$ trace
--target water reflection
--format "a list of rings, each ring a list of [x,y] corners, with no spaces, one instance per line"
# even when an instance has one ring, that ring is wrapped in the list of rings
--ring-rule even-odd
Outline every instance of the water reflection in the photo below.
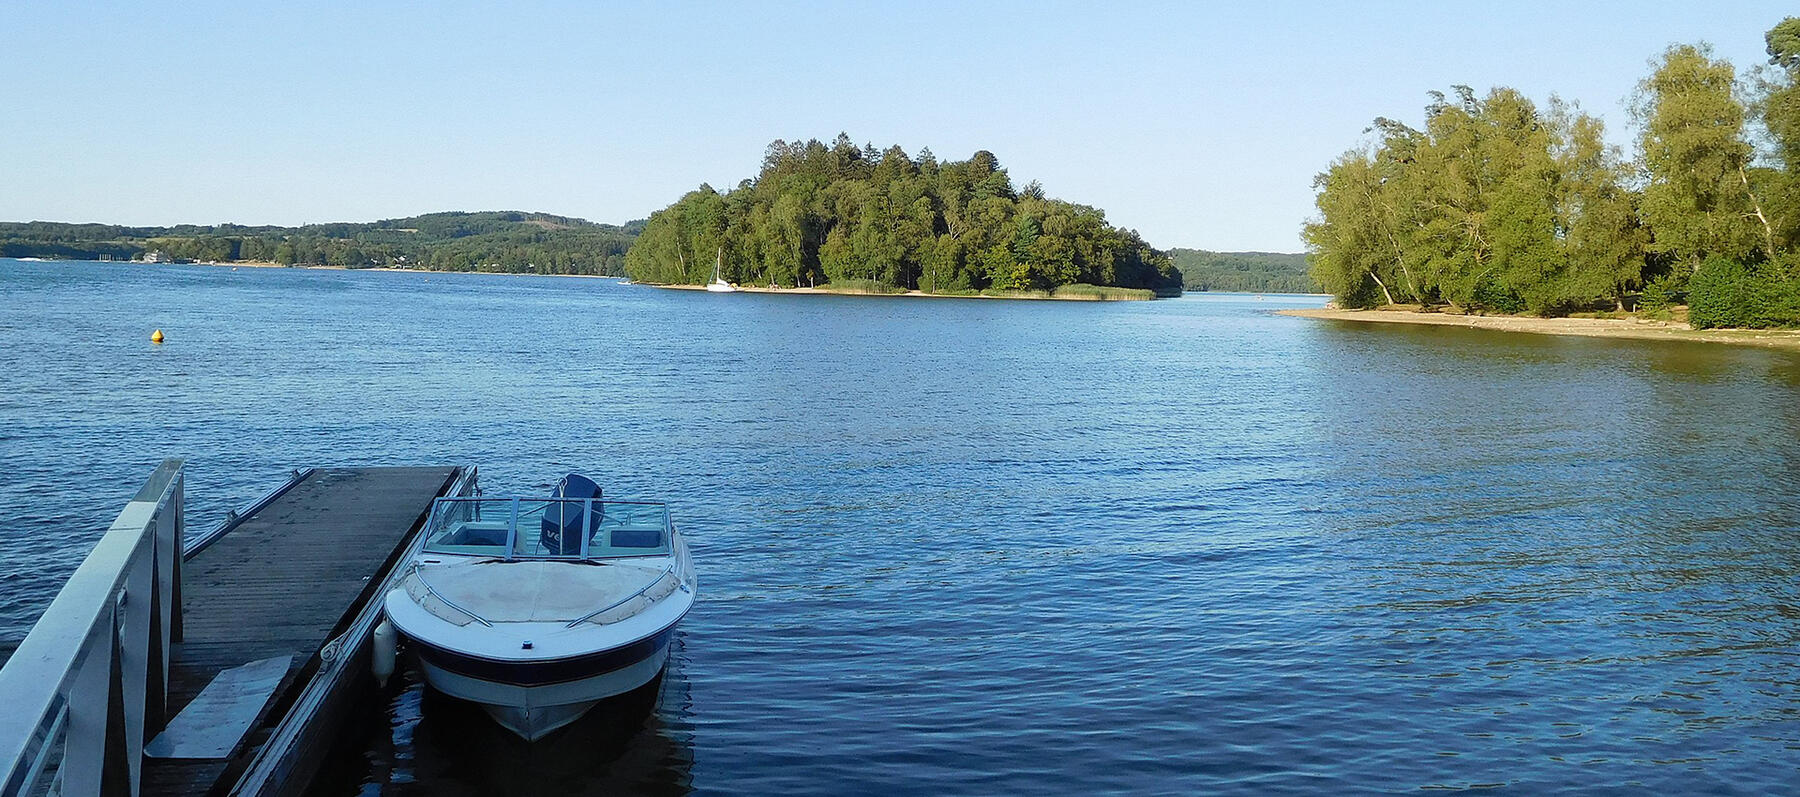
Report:
[[[1347,600],[1323,622],[1355,640],[1346,650],[1360,671],[1411,706],[1406,726],[1387,730],[1456,763],[1411,762],[1419,787],[1473,787],[1469,775],[1520,760],[1537,762],[1515,785],[1610,782],[1627,776],[1646,786],[1679,783],[1711,762],[1741,756],[1746,738],[1791,749],[1800,741],[1791,659],[1800,637],[1794,609],[1800,597],[1800,448],[1768,431],[1800,428],[1800,398],[1769,383],[1792,384],[1799,358],[1787,353],[1699,344],[1550,338],[1466,329],[1399,329],[1334,324],[1317,333],[1338,343],[1320,355],[1318,460],[1329,465],[1322,477],[1338,500],[1311,520],[1320,535],[1333,543]],[[1775,781],[1746,779],[1734,787],[1755,791]]]
[[[476,705],[446,696],[426,686],[415,664],[406,668],[403,685],[389,703],[386,737],[369,740],[360,763],[352,758],[335,762],[314,793],[339,794],[354,791],[364,794],[501,795],[591,795],[614,794],[681,795],[689,793],[694,759],[690,691],[678,636],[667,667],[655,680],[638,689],[600,703],[581,719],[532,744],[499,726]]]

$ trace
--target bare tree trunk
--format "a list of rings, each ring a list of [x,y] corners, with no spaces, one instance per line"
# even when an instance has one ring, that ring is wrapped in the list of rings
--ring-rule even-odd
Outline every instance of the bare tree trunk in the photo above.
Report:
[[[1423,298],[1414,279],[1404,261],[1403,252],[1396,238],[1387,224],[1383,223],[1383,230],[1390,242],[1391,246],[1394,250],[1395,260],[1407,282],[1407,286],[1413,298],[1423,306]]]
[[[1762,225],[1765,235],[1765,247],[1771,263],[1776,264],[1778,269],[1782,270],[1783,278],[1787,277],[1785,266],[1780,265],[1773,240],[1772,226],[1764,214],[1760,200],[1751,188],[1747,178],[1747,173],[1743,166],[1739,167],[1740,178],[1748,196],[1753,203],[1754,215]]]
[[[1380,288],[1384,295],[1386,302],[1390,306],[1396,304],[1391,294],[1386,286],[1373,271],[1365,272]]]
[[[1407,286],[1413,298],[1423,305],[1423,298],[1414,279],[1404,261],[1403,252],[1391,227],[1385,218],[1378,217],[1377,221],[1382,228],[1383,234],[1387,237],[1394,252],[1396,263],[1407,282]],[[1379,206],[1390,215],[1397,215],[1391,206],[1377,199],[1375,193],[1371,190],[1366,192],[1371,203]],[[1388,297],[1389,305],[1394,303],[1390,294]],[[1383,285],[1384,294],[1387,290]]]

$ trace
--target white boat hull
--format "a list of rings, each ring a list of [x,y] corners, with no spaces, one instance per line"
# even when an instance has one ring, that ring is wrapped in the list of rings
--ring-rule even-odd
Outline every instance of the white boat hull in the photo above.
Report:
[[[708,283],[705,289],[710,292],[736,292],[736,288],[729,284],[720,282]]]
[[[669,644],[664,640],[648,657],[614,670],[568,682],[527,686],[484,679],[461,673],[433,661],[430,652],[420,656],[420,663],[428,685],[444,694],[480,705],[495,721],[528,741],[534,741],[580,718],[600,701],[638,689],[653,680],[665,668]]]
[[[505,558],[461,553],[491,543],[462,541],[495,531],[493,520],[458,518],[441,533],[443,548],[425,547],[384,602],[388,620],[415,652],[426,682],[436,692],[482,706],[502,726],[533,742],[577,719],[602,700],[631,692],[653,681],[665,666],[676,627],[693,606],[696,585],[684,541],[661,513],[661,531],[651,528],[652,541],[645,541],[627,502],[616,502],[603,517],[598,506],[591,508],[592,524],[607,523],[608,546],[627,553],[581,560],[565,554]],[[499,525],[505,551],[536,544],[545,523],[529,527],[530,538]],[[500,508],[515,519],[520,512],[516,499]],[[599,542],[582,544],[584,557]]]

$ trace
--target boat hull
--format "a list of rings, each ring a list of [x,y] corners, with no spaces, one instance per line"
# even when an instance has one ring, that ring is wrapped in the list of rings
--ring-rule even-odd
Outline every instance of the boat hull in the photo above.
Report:
[[[665,668],[673,626],[657,635],[623,647],[586,656],[537,662],[501,662],[476,658],[413,640],[427,684],[444,694],[480,705],[496,722],[531,742],[580,718],[599,701],[637,689],[653,680]]]

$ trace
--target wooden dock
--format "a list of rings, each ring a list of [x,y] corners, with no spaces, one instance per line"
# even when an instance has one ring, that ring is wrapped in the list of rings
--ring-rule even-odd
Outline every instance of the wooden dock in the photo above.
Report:
[[[249,731],[229,757],[221,759],[146,758],[142,769],[142,795],[232,793],[320,668],[324,646],[347,633],[358,616],[381,595],[374,594],[424,520],[434,499],[452,488],[462,471],[455,467],[379,467],[312,470],[188,555],[180,580],[181,636],[170,657],[166,716],[173,717],[223,671],[270,657],[292,656],[287,673]]]

